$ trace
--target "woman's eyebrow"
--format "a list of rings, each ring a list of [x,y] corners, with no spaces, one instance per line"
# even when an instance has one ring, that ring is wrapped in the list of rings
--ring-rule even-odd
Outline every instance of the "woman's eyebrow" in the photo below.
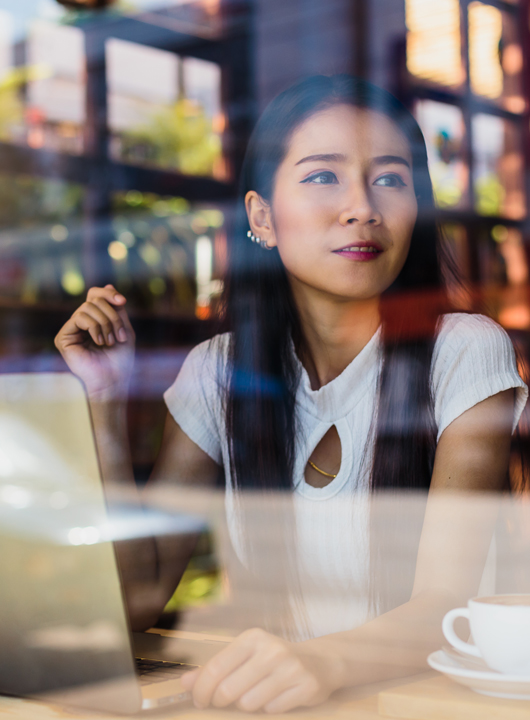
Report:
[[[305,163],[318,161],[323,162],[345,162],[347,159],[346,155],[339,153],[328,153],[324,154],[316,154],[307,156],[298,161],[295,166]],[[391,155],[381,155],[373,158],[373,163],[377,165],[400,164],[405,166],[411,169],[410,163],[403,156]]]
[[[380,165],[395,164],[399,164],[404,165],[410,169],[410,164],[405,158],[401,156],[389,155],[384,155],[382,156],[378,156],[373,159],[374,164]]]
[[[318,154],[307,156],[298,161],[295,165],[299,165],[303,163],[316,161],[329,162],[343,162],[346,160],[346,156],[344,154],[336,153],[329,154]]]

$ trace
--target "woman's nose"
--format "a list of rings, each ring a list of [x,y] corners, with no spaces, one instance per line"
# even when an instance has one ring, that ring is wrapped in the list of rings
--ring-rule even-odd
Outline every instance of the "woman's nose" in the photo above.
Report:
[[[382,221],[382,217],[371,201],[367,192],[363,189],[356,189],[351,195],[346,207],[340,213],[339,221],[343,226],[355,224],[366,225],[379,225]]]

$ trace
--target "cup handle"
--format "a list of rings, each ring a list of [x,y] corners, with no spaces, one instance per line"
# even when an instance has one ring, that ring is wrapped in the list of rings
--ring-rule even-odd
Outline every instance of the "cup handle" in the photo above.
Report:
[[[455,620],[459,617],[466,617],[469,622],[470,613],[468,608],[457,608],[448,612],[443,619],[442,626],[442,630],[449,643],[456,649],[462,653],[476,657],[481,657],[480,651],[478,649],[474,644],[464,642],[457,636],[453,628]]]

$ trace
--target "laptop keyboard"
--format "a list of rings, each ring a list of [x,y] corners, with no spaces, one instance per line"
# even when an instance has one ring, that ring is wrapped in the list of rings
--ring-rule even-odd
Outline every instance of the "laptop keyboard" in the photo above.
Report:
[[[140,684],[145,685],[175,679],[198,666],[181,663],[166,661],[160,661],[141,658],[135,658],[137,672],[139,677]]]

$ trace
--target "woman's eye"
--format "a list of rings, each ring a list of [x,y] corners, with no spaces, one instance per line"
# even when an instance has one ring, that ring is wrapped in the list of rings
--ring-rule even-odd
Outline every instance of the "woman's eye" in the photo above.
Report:
[[[332,184],[337,182],[336,176],[333,172],[325,171],[312,175],[301,182],[305,183],[326,184]]]
[[[386,187],[404,187],[406,184],[399,175],[391,174],[387,174],[377,179],[374,183],[376,185]]]

